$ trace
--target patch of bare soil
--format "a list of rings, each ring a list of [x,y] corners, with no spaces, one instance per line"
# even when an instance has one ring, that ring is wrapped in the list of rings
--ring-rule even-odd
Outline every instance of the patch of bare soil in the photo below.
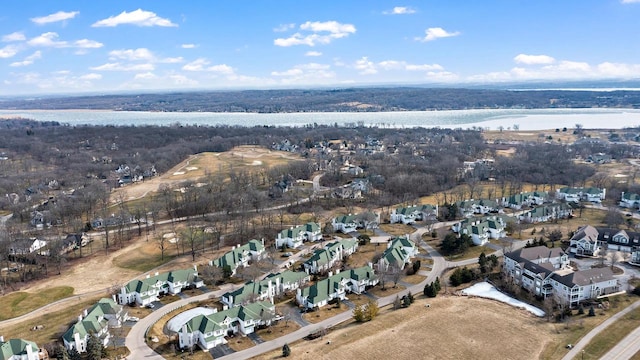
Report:
[[[352,323],[330,333],[323,338],[310,341],[303,340],[291,346],[292,356],[297,359],[457,359],[531,359],[538,358],[546,344],[552,340],[550,325],[526,312],[492,300],[452,296],[433,299],[419,299],[409,308],[397,310],[385,310],[382,315],[370,322],[363,324]],[[282,355],[279,350],[259,356],[257,359],[275,359]]]

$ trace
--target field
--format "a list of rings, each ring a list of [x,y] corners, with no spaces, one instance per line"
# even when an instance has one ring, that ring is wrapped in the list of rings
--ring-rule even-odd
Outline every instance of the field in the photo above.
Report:
[[[175,185],[187,180],[196,181],[212,175],[220,174],[222,179],[226,181],[231,170],[236,171],[256,171],[301,159],[298,155],[287,152],[278,151],[252,146],[239,146],[229,151],[221,153],[201,153],[192,156],[160,176],[121,188],[115,189],[111,198],[116,199],[124,198],[128,201],[142,198],[148,194],[158,191],[161,185]]]
[[[25,314],[52,302],[71,296],[74,290],[71,286],[61,286],[59,287],[53,287],[36,293],[20,292],[14,292],[0,298],[0,320],[4,320],[16,317]]]
[[[554,336],[550,325],[524,311],[496,302],[477,298],[455,297],[441,297],[433,299],[418,299],[409,309],[391,310],[389,306],[382,310],[380,316],[369,323],[357,324],[351,321],[329,332],[324,338],[311,341],[304,340],[290,345],[293,359],[383,359],[387,358],[402,359],[434,358],[443,359],[495,359],[497,353],[501,359],[530,359],[538,357],[546,345],[552,341]],[[256,359],[277,359],[282,355],[280,350],[262,355]],[[512,336],[517,332],[527,336]]]

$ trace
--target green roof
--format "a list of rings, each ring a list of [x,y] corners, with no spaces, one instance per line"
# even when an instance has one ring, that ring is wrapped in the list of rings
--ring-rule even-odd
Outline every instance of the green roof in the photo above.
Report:
[[[299,226],[283,230],[280,233],[280,238],[290,238],[294,239],[298,237],[301,232],[320,232],[320,225],[317,223],[311,222],[304,225]]]
[[[302,297],[306,297],[308,302],[315,304],[329,299],[329,296],[337,291],[341,286],[345,279],[352,279],[358,281],[365,279],[371,279],[375,277],[375,274],[373,270],[370,266],[365,266],[360,268],[340,272],[325,279],[317,282],[315,284],[301,290]]]
[[[274,316],[275,312],[275,307],[271,303],[264,301],[231,308],[227,310],[220,311],[209,315],[199,315],[190,320],[185,324],[188,332],[195,332],[196,330],[203,334],[219,330],[223,330],[227,328],[227,326],[223,324],[226,318],[235,319],[239,319],[243,321],[252,320],[257,321],[261,320],[265,310]]]
[[[213,265],[221,268],[227,265],[233,269],[237,268],[238,264],[242,259],[245,255],[245,252],[261,252],[264,250],[264,246],[261,241],[253,239],[246,244],[237,247],[226,253],[219,258],[213,261]]]
[[[128,293],[135,293],[133,292],[141,293],[149,291],[151,288],[155,288],[157,283],[160,282],[163,284],[170,282],[172,283],[183,282],[187,283],[199,280],[194,269],[183,269],[163,273],[143,279],[139,279],[133,280],[126,284],[125,288]]]
[[[349,215],[344,215],[338,216],[335,218],[335,222],[338,223],[348,224],[349,223],[354,223],[357,217],[357,214],[351,214]]]
[[[0,343],[0,360],[6,360],[10,359],[14,356],[26,355],[26,348],[30,346],[33,353],[38,353],[39,349],[36,343],[34,342],[22,339],[9,339],[8,341]]]

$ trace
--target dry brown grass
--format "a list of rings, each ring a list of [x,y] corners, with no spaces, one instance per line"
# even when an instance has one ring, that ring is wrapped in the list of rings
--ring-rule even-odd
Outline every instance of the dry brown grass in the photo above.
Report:
[[[202,153],[191,156],[162,175],[143,182],[116,189],[112,195],[112,199],[117,199],[123,197],[128,200],[138,199],[157,191],[162,184],[171,185],[176,185],[186,180],[197,181],[204,178],[210,174],[220,174],[222,180],[227,180],[230,171],[259,171],[274,166],[285,164],[291,161],[300,160],[299,156],[291,153],[271,150],[254,146],[239,146],[229,151],[221,153]]]
[[[285,335],[295,331],[299,329],[300,325],[294,321],[289,320],[285,326],[285,321],[282,320],[268,328],[262,329],[256,331],[257,335],[264,341],[269,341]]]
[[[401,292],[401,291],[406,290],[404,286],[399,284],[394,287],[393,285],[393,281],[387,281],[385,285],[385,289],[383,290],[381,285],[379,284],[372,288],[366,291],[370,294],[377,297],[383,297]]]
[[[290,345],[294,359],[418,359],[427,358],[450,359],[528,359],[537,358],[547,343],[553,340],[548,324],[524,311],[494,301],[476,298],[456,297],[440,297],[433,299],[418,299],[409,309],[391,310],[389,306],[382,310],[380,316],[372,321],[364,324],[356,324],[351,321],[330,332],[324,338],[311,341],[301,341]],[[258,357],[255,359],[278,359],[281,355],[281,349]],[[426,302],[430,304],[430,308],[425,307]],[[520,333],[524,336],[513,336]]]
[[[326,319],[334,316],[349,309],[345,304],[341,302],[339,308],[332,304],[327,305],[316,310],[302,314],[302,318],[311,323],[318,323]]]
[[[347,265],[352,268],[358,268],[366,265],[371,262],[375,255],[383,252],[386,247],[383,245],[376,246],[375,244],[369,244],[365,245],[360,245],[355,253],[349,256],[347,260]]]
[[[412,226],[401,224],[380,224],[379,226],[380,230],[381,230],[391,235],[396,236],[404,236],[411,233],[415,232],[415,228],[411,227]]]

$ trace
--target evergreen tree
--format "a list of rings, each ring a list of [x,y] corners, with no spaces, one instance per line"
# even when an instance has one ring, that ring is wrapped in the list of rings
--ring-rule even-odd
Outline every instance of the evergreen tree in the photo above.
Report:
[[[588,314],[588,316],[595,316],[595,310],[593,306],[590,306]]]
[[[487,258],[486,254],[483,252],[479,255],[478,262],[480,267],[481,273],[486,273],[487,271],[487,266],[489,261]]]
[[[440,291],[441,289],[441,284],[439,278],[440,277],[437,277],[434,283],[433,282],[435,289],[436,293]]]
[[[394,310],[401,308],[401,302],[399,296],[397,295],[393,303],[393,306]]]
[[[100,341],[98,337],[94,333],[90,333],[87,340],[87,356],[89,360],[98,360],[102,359],[104,348],[103,344]]]
[[[68,353],[65,347],[61,345],[59,345],[56,350],[57,359],[60,360],[70,360],[70,358]]]
[[[411,305],[411,301],[407,295],[406,295],[402,297],[403,301],[403,307],[409,307]]]
[[[81,356],[75,348],[72,349],[67,351],[68,357],[69,360],[82,360],[82,358]]]
[[[291,354],[291,350],[288,344],[286,342],[283,346],[282,351],[282,356],[285,357],[289,357]]]

